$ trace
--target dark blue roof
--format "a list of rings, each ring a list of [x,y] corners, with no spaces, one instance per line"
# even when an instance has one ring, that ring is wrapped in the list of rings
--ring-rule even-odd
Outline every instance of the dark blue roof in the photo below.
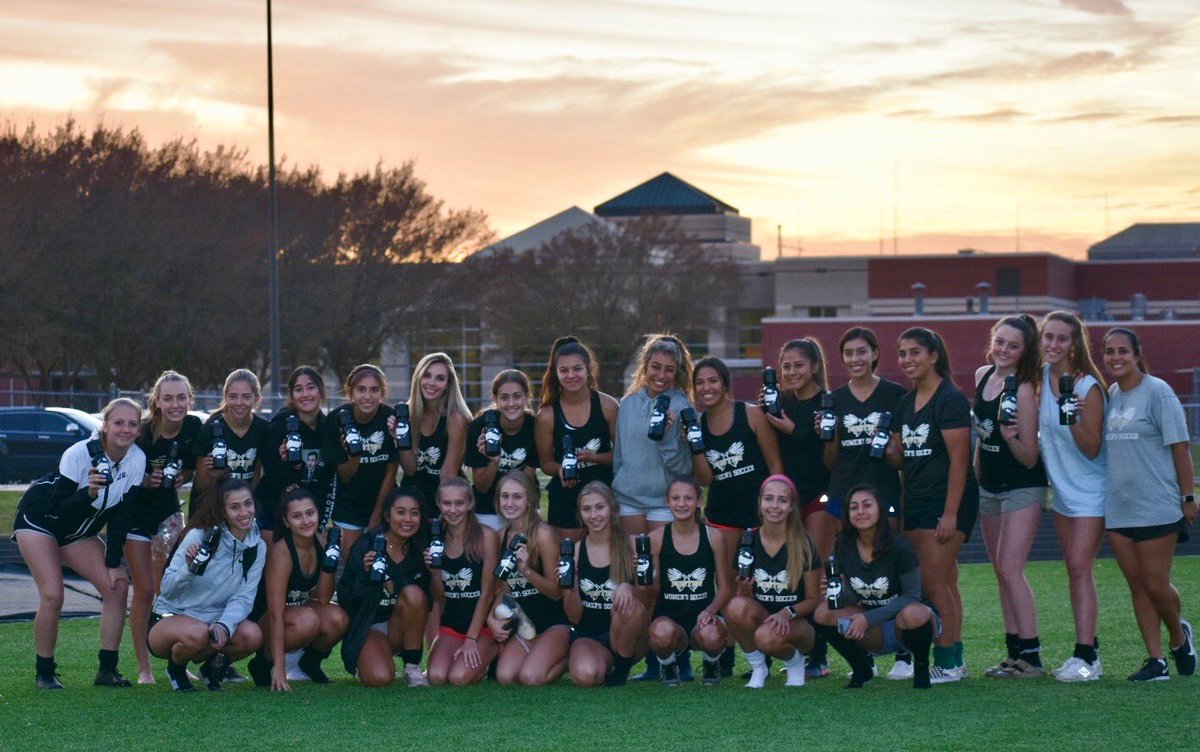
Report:
[[[602,217],[639,216],[649,214],[693,215],[698,214],[738,214],[738,210],[691,185],[668,172],[665,172],[597,206],[593,213]]]
[[[1200,222],[1188,223],[1138,223],[1090,247],[1087,256],[1092,260],[1151,258],[1192,258],[1200,256]]]

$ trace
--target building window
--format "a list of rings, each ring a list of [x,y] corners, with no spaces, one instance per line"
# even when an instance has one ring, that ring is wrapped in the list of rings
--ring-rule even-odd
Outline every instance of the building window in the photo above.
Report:
[[[739,310],[737,314],[737,333],[736,350],[738,358],[762,359],[762,319],[774,314],[773,309],[751,309],[749,310]]]
[[[466,399],[473,404],[478,403],[487,392],[487,385],[482,384],[481,349],[481,333],[478,315],[447,312],[426,313],[421,322],[409,329],[409,344],[413,368],[423,355],[434,352],[445,352],[453,360]]]
[[[811,318],[837,318],[837,308],[833,306],[810,306],[808,309],[808,316]]]

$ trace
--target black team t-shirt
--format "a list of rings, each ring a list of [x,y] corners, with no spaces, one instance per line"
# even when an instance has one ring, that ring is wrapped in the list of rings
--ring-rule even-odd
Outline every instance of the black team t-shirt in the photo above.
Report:
[[[219,420],[223,425],[223,438],[227,446],[227,466],[229,470],[229,479],[238,479],[251,483],[261,459],[259,454],[266,434],[268,422],[259,415],[252,415],[250,425],[244,435],[239,436],[224,419],[221,414],[213,414],[198,432],[193,447],[194,458],[210,455],[213,447],[213,424]],[[195,500],[197,493],[193,485],[190,501]]]
[[[754,559],[752,567],[753,589],[754,598],[771,614],[778,612],[787,606],[797,603],[805,598],[805,590],[802,578],[795,590],[790,587],[787,568],[788,546],[785,542],[773,556],[767,553],[761,541],[761,531],[756,530],[754,536]],[[810,558],[805,568],[805,572],[813,570],[820,566],[816,547],[810,542]]]
[[[836,541],[834,553],[842,573],[848,604],[860,604],[866,611],[867,623],[874,626],[894,618],[906,604],[921,601],[920,574],[916,554],[906,539],[896,534],[891,536],[887,550],[869,563],[863,561],[856,542],[846,540],[840,535]]]
[[[323,413],[318,413],[316,429],[312,428],[297,417],[298,431],[301,438],[301,463],[288,462],[280,456],[280,447],[287,436],[287,418],[296,414],[291,408],[285,408],[275,415],[268,425],[260,455],[263,468],[263,474],[255,493],[261,529],[274,529],[263,525],[263,520],[270,514],[268,525],[272,524],[276,508],[284,490],[293,485],[297,485],[312,493],[317,502],[322,522],[326,521],[331,511],[335,469],[333,465],[326,461],[322,451],[323,433],[327,416]]]
[[[529,467],[537,468],[539,464],[534,432],[536,419],[531,415],[525,414],[517,433],[510,435],[501,428],[501,452],[496,476],[490,488],[482,492],[472,486],[476,504],[475,508],[476,514],[496,514],[494,499],[497,483],[507,473]],[[471,422],[467,431],[464,464],[471,469],[486,468],[492,460],[478,450],[478,441],[485,424],[484,416],[480,415]]]
[[[881,415],[885,412],[895,413],[897,404],[907,391],[902,386],[882,378],[865,401],[858,401],[848,384],[832,392],[839,423],[837,439],[839,443],[838,459],[830,475],[828,490],[830,499],[843,500],[851,488],[862,483],[870,484],[880,491],[882,501],[890,505],[898,505],[900,497],[900,483],[898,471],[887,462],[886,458],[874,459],[870,457],[871,442]]]
[[[800,503],[804,505],[826,493],[829,481],[829,472],[824,463],[824,445],[814,427],[814,414],[821,410],[822,392],[807,400],[800,400],[789,392],[783,395],[782,410],[794,422],[795,427],[791,435],[779,433],[780,451],[785,473],[797,487]]]
[[[904,497],[906,516],[914,508],[943,509],[947,493],[950,459],[942,434],[943,430],[963,428],[971,429],[972,419],[969,405],[966,396],[947,380],[943,380],[927,403],[918,411],[914,406],[917,394],[915,389],[907,393],[898,404],[891,432],[901,434],[905,478]],[[975,486],[972,470],[968,462],[967,473],[967,487],[964,492],[964,500]]]
[[[147,477],[155,470],[162,470],[168,459],[172,442],[177,442],[181,470],[195,470],[194,444],[202,425],[201,418],[188,414],[184,419],[178,435],[172,438],[153,438],[150,421],[143,422],[137,443],[145,455]],[[177,489],[139,487],[136,494],[138,510],[135,514],[139,521],[151,522],[156,517],[155,526],[168,516],[178,511],[180,503]],[[157,530],[148,530],[152,536]],[[148,532],[138,529],[138,533]]]
[[[363,449],[355,475],[346,482],[339,478],[334,506],[333,519],[339,522],[359,526],[366,526],[374,510],[389,464],[398,462],[398,453],[387,426],[388,418],[393,414],[392,407],[381,404],[368,422],[360,423],[353,418],[353,405],[345,404],[331,411],[324,420],[322,430],[322,458],[334,468],[350,459],[343,445],[341,422],[341,414],[348,412],[362,437]]]

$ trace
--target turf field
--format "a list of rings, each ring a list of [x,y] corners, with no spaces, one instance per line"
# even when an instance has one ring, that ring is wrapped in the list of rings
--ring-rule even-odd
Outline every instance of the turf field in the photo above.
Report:
[[[491,683],[464,689],[447,688],[366,690],[357,686],[334,659],[327,663],[336,682],[324,688],[298,682],[292,694],[273,694],[244,684],[215,693],[172,694],[165,684],[121,690],[92,688],[98,624],[92,619],[63,623],[58,657],[66,692],[38,692],[33,688],[31,623],[0,626],[0,750],[242,749],[437,749],[449,752],[479,749],[670,750],[867,749],[1193,750],[1197,748],[1196,700],[1200,695],[1200,677],[1138,686],[1123,680],[1143,659],[1123,581],[1113,560],[1097,563],[1101,597],[1101,635],[1106,676],[1098,683],[1065,686],[1050,679],[1017,681],[982,678],[982,671],[1001,657],[999,617],[994,580],[986,565],[963,566],[962,583],[967,615],[966,652],[971,679],[918,694],[905,684],[878,680],[861,691],[843,691],[845,665],[834,658],[835,675],[786,692],[777,674],[764,691],[752,692],[733,679],[716,689],[690,684],[676,690],[636,683],[620,689],[578,690],[565,681],[547,688],[501,688]],[[1046,561],[1029,567],[1042,610],[1042,637],[1048,663],[1058,664],[1068,656],[1073,640],[1062,564]],[[1200,557],[1178,559],[1174,579],[1183,592],[1185,607],[1200,625]],[[126,643],[121,660],[125,674],[134,674],[131,650]]]

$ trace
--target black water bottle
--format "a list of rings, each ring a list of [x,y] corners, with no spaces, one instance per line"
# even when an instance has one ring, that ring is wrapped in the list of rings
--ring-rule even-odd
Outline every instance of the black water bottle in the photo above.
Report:
[[[490,409],[484,412],[484,431],[485,455],[490,458],[499,457],[501,453],[501,431],[499,423],[499,411],[494,409]]]
[[[430,568],[435,569],[441,569],[443,565],[443,558],[445,546],[443,536],[441,518],[430,520],[430,541],[429,545],[430,559]]]
[[[772,367],[765,367],[762,372],[763,388],[762,392],[764,407],[767,413],[775,417],[781,417],[782,413],[782,405],[776,370]]]
[[[574,558],[575,548],[575,542],[570,538],[564,538],[560,546],[560,557],[557,569],[558,579],[558,583],[561,588],[573,588],[575,584],[575,562]]]
[[[743,579],[749,579],[752,575],[754,556],[753,548],[754,544],[754,532],[751,528],[743,531],[740,544],[737,551],[736,563],[737,577]]]
[[[884,457],[890,440],[890,428],[892,421],[892,412],[886,411],[880,415],[871,439],[870,450],[870,457],[873,459],[880,459]]]
[[[820,439],[824,442],[830,442],[834,440],[837,420],[837,415],[834,408],[834,398],[831,392],[826,391],[822,395],[821,401],[820,426]]]
[[[293,463],[297,463],[302,461],[302,440],[299,431],[299,421],[297,416],[293,415],[289,415],[286,420],[286,427],[287,433],[285,439],[285,445],[287,456],[287,461]]]
[[[173,440],[170,444],[166,460],[161,471],[161,477],[160,488],[173,490],[181,469],[181,464],[179,456],[179,441]]]
[[[511,574],[517,570],[518,565],[516,551],[519,546],[525,543],[527,539],[524,534],[518,533],[512,537],[504,554],[501,558],[497,566],[494,574],[497,579],[507,579]]]
[[[645,586],[653,584],[653,573],[651,553],[651,542],[649,536],[645,534],[641,534],[637,536],[635,543],[636,557],[636,576],[637,584]]]
[[[1003,389],[1001,393],[998,411],[998,419],[1001,424],[1006,425],[1012,425],[1016,419],[1015,414],[1017,410],[1017,395],[1018,383],[1016,375],[1010,375],[1005,378]]]
[[[224,426],[223,422],[220,418],[216,418],[211,422],[212,442],[212,448],[210,454],[212,461],[212,470],[223,470],[227,468],[228,454],[228,446],[224,436]]]
[[[1070,426],[1076,424],[1078,413],[1077,397],[1074,392],[1075,386],[1075,377],[1070,374],[1062,374],[1059,380],[1059,387],[1060,395],[1058,399],[1059,415],[1059,425]]]
[[[350,457],[359,457],[364,451],[361,433],[354,423],[350,409],[341,411],[340,420],[342,433],[347,452]]]
[[[579,479],[578,470],[578,460],[575,452],[573,438],[569,435],[564,435],[562,441],[562,458],[561,462],[562,474],[562,478],[564,482],[575,481]]]
[[[705,448],[702,431],[695,410],[690,407],[680,410],[680,418],[685,428],[688,443],[693,454],[701,454],[705,452]]]
[[[375,556],[372,562],[370,574],[370,581],[378,583],[382,582],[386,579],[387,569],[387,540],[384,534],[377,534],[373,542],[373,549]]]
[[[654,441],[660,441],[664,438],[666,427],[666,419],[670,406],[670,397],[665,394],[660,394],[655,401],[650,417],[648,435],[649,438]]]
[[[843,600],[842,596],[843,588],[840,569],[834,556],[830,555],[825,566],[825,571],[827,583],[826,592],[826,604],[828,609],[834,611],[843,609]]]
[[[189,571],[194,575],[199,576],[203,575],[209,562],[218,549],[222,533],[219,525],[208,530],[204,535],[201,543],[192,561],[188,566]]]
[[[102,486],[109,486],[113,482],[112,469],[111,463],[106,456],[101,442],[97,439],[93,439],[87,443],[87,448],[90,457],[91,465],[103,477]]]
[[[340,561],[341,551],[341,536],[342,532],[341,528],[335,525],[329,529],[327,540],[321,567],[322,571],[329,573],[334,573],[337,569]]]
[[[412,438],[411,433],[409,408],[406,403],[398,403],[394,409],[394,413],[396,421],[394,431],[394,441],[398,450],[406,450],[412,448]]]

